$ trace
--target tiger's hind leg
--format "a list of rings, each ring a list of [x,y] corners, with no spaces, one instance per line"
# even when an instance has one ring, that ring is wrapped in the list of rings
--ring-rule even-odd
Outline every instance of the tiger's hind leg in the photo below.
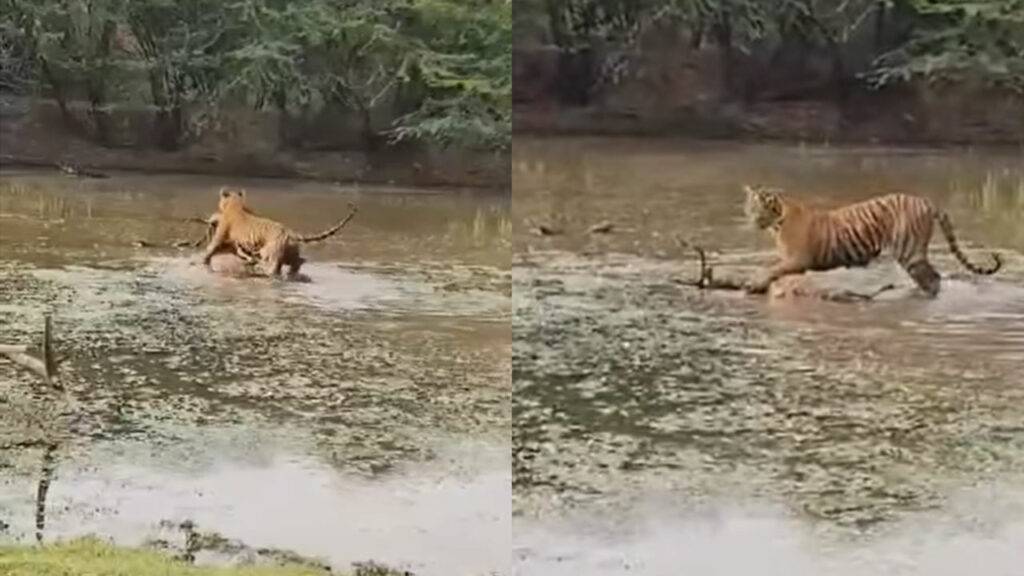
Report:
[[[941,277],[928,260],[928,247],[932,232],[933,219],[927,205],[923,206],[910,206],[909,210],[914,209],[912,213],[906,214],[898,220],[893,232],[893,252],[896,259],[918,286],[929,298],[934,298],[938,295],[941,285]]]
[[[284,263],[284,247],[277,243],[268,243],[261,251],[260,255],[264,266],[264,270],[267,275],[276,278],[280,278],[281,270]]]
[[[941,286],[941,277],[927,259],[920,259],[912,262],[906,263],[901,262],[901,265],[921,289],[931,298],[935,298],[939,293]]]
[[[277,278],[281,278],[281,273],[284,262],[280,256],[272,256],[268,263],[268,272],[272,277]]]
[[[289,241],[285,246],[282,257],[282,263],[288,266],[288,271],[287,278],[292,279],[299,277],[299,272],[302,266],[307,261],[301,255],[298,245]]]
[[[296,278],[300,276],[300,269],[302,265],[306,260],[300,256],[296,256],[295,258],[288,263],[289,268],[288,273],[288,278]]]

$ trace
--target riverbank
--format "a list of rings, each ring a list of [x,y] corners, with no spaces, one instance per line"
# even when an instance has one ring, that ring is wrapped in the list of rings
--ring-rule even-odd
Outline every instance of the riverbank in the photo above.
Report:
[[[941,147],[954,146],[1024,147],[1024,120],[1016,122],[1015,118],[1024,119],[1024,102],[1018,110],[1008,101],[992,103],[995,109],[1007,109],[1005,124],[1000,127],[966,120],[959,123],[941,122],[940,118],[957,118],[938,112],[932,112],[934,120],[923,121],[911,113],[894,108],[875,118],[851,121],[848,114],[837,104],[828,102],[788,102],[743,104],[722,104],[718,106],[644,110],[597,105],[584,107],[567,107],[552,103],[517,105],[514,115],[514,132],[516,136],[577,136],[675,138],[745,142],[913,146]],[[864,107],[885,107],[866,98]]]
[[[571,81],[572,60],[550,45],[515,48],[514,99],[514,131],[516,135],[669,136],[704,139],[769,140],[793,142],[904,145],[1024,145],[1024,94],[975,83],[950,84],[915,82],[874,90],[853,74],[837,87],[826,69],[796,67],[780,72],[777,64],[762,57],[743,57],[737,64],[732,81],[725,82],[718,52],[713,46],[696,50],[675,40],[667,46],[632,55],[630,73],[612,84],[592,88],[580,95],[580,81]]]
[[[157,147],[153,129],[157,110],[147,106],[113,107],[106,111],[113,129],[110,145],[103,146],[69,129],[57,105],[51,101],[24,98],[0,100],[0,167],[40,167],[68,163],[97,171],[124,170],[137,172],[278,178],[297,178],[325,181],[423,187],[510,189],[509,152],[416,145],[366,147],[357,139],[357,131],[347,118],[314,122],[283,118],[276,112],[239,109],[222,112],[214,125],[192,143],[170,152]],[[71,105],[71,114],[80,119],[90,114],[84,105]],[[289,145],[298,131],[306,146]]]

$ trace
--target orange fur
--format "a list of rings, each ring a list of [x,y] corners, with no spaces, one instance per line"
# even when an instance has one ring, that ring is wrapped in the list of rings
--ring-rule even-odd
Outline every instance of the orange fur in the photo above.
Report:
[[[813,270],[821,271],[842,267],[865,266],[878,257],[883,250],[889,250],[904,269],[925,293],[934,298],[940,290],[941,278],[926,258],[933,231],[933,223],[937,221],[954,255],[970,271],[977,274],[993,274],[1001,268],[1002,260],[997,253],[992,253],[993,265],[986,268],[971,263],[959,248],[949,217],[926,198],[902,194],[881,196],[832,210],[817,210],[785,196],[778,190],[746,186],[746,214],[754,225],[773,233],[780,260],[757,281],[747,284],[750,292],[764,292],[772,282],[783,276]]]
[[[279,276],[283,265],[289,266],[289,276],[296,276],[305,259],[301,257],[299,247],[301,243],[321,240],[337,233],[354,214],[356,209],[345,219],[333,227],[319,234],[304,236],[294,233],[276,221],[256,215],[246,206],[244,190],[225,187],[220,190],[219,212],[210,218],[211,226],[216,225],[202,261],[208,266],[213,255],[231,245],[243,259],[253,260],[257,255],[267,268],[267,272],[275,276]]]

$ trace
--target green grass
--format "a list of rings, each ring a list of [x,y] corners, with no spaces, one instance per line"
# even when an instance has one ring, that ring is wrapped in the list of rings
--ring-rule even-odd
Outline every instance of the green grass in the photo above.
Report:
[[[119,548],[92,538],[87,538],[41,546],[0,546],[0,576],[324,576],[326,572],[308,567],[195,567],[153,551]]]

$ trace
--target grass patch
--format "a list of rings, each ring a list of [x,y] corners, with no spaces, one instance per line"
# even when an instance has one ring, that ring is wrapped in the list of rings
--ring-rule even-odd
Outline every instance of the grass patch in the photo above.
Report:
[[[5,576],[268,576],[324,576],[329,573],[319,569],[305,566],[255,567],[199,567],[190,565],[153,551],[119,548],[92,537],[36,547],[32,546],[0,546],[0,575]]]

